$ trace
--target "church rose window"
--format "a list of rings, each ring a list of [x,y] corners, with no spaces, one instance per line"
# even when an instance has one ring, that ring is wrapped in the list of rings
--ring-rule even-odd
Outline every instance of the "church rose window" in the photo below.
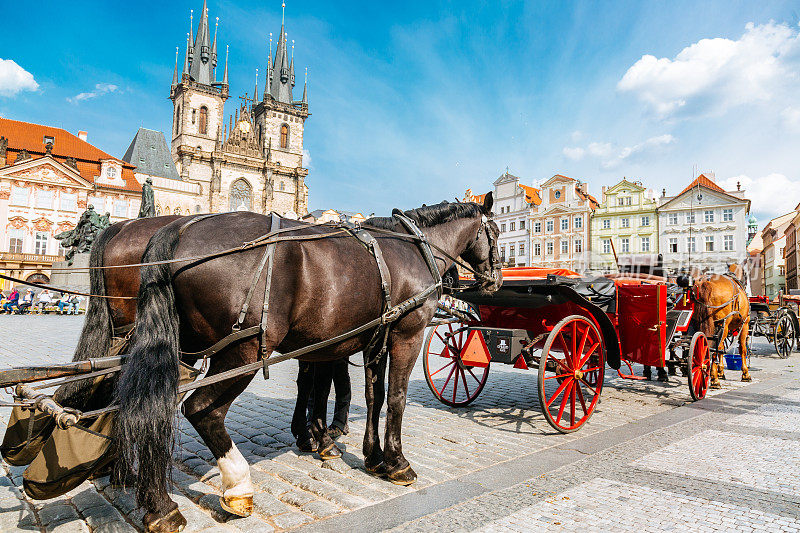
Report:
[[[239,178],[233,182],[230,188],[229,201],[229,207],[230,211],[245,210],[252,210],[252,189],[249,183],[243,178]]]
[[[208,108],[204,106],[200,108],[199,125],[199,132],[202,134],[207,134],[208,126]]]
[[[281,148],[288,148],[289,144],[289,126],[286,124],[282,124],[280,131],[280,144]]]

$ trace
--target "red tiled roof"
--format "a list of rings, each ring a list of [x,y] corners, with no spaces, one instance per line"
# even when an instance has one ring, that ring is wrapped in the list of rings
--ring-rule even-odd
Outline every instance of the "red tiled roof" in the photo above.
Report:
[[[63,129],[3,118],[0,118],[0,136],[8,138],[8,146],[7,165],[13,164],[16,160],[16,154],[24,149],[34,158],[45,155],[46,151],[44,140],[44,136],[53,137],[53,144],[51,154],[55,159],[63,162],[69,157],[74,157],[81,177],[94,184],[94,178],[100,175],[100,164],[101,160],[111,159],[119,162],[122,166],[121,178],[125,181],[125,186],[117,186],[106,184],[97,184],[97,187],[111,189],[140,192],[142,188],[134,176],[134,166],[108,154],[96,147]],[[10,157],[13,152],[15,158]]]
[[[704,174],[700,174],[697,178],[678,195],[679,196],[697,186],[703,186],[712,190],[719,192],[725,193],[726,191],[719,186]]]
[[[535,205],[540,205],[542,202],[539,192],[539,190],[533,187],[519,184],[519,187],[522,188],[525,193],[525,199],[527,203]]]
[[[472,189],[467,189],[464,197],[462,201],[467,202],[472,202],[476,203],[481,204],[483,203],[486,195],[486,193],[478,195],[472,194]]]
[[[599,203],[596,198],[589,194],[584,192],[578,187],[576,187],[576,193],[580,196],[585,200],[589,201],[590,205],[592,209],[599,207]]]

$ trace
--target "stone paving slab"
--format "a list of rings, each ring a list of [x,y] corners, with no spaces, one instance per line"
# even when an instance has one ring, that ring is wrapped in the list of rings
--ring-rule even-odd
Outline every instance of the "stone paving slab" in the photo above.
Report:
[[[338,440],[345,453],[342,459],[327,464],[297,450],[289,430],[296,392],[296,362],[288,362],[272,368],[270,380],[255,379],[232,407],[225,426],[249,463],[257,490],[255,515],[245,519],[230,516],[217,506],[221,480],[212,455],[186,420],[178,416],[180,436],[175,452],[174,498],[189,520],[189,531],[223,528],[229,531],[281,530],[311,524],[414,493],[436,498],[435,487],[479,470],[594,435],[663,413],[690,402],[686,379],[675,377],[668,383],[620,380],[613,371],[606,372],[606,385],[595,415],[581,431],[570,435],[554,434],[539,411],[535,372],[516,371],[504,366],[493,367],[482,395],[466,409],[453,409],[440,404],[427,389],[420,359],[411,377],[404,423],[403,450],[420,477],[414,487],[399,487],[372,477],[363,471],[362,443],[366,411],[363,395],[363,379],[359,370],[352,370],[353,394],[349,434]],[[24,508],[15,524],[17,528],[42,527],[45,523],[86,524],[90,529],[129,530],[141,528],[141,510],[136,509],[131,492],[111,488],[105,478],[84,485],[62,497],[44,502],[31,502],[17,494],[13,496]],[[38,316],[0,316],[0,366],[68,362],[82,326],[82,317]],[[769,356],[769,348],[757,344],[752,368],[758,382],[778,360]],[[4,466],[11,489],[21,487],[21,468]],[[717,394],[745,386],[734,379],[737,373],[728,372],[730,379]],[[4,425],[9,413],[0,409],[0,421]],[[8,513],[0,513],[4,522],[13,521]],[[63,521],[51,519],[51,515],[64,516]]]

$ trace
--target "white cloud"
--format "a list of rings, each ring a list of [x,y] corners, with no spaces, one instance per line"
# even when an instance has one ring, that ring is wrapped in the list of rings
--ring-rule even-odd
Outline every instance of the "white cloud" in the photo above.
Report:
[[[786,126],[791,129],[796,130],[800,130],[800,107],[787,106],[781,113],[781,116]]]
[[[73,97],[66,99],[72,103],[76,103],[94,98],[106,94],[115,92],[119,89],[117,85],[106,83],[97,83],[93,91],[87,92],[82,92]]]
[[[14,96],[21,91],[33,91],[37,90],[39,86],[32,74],[24,69],[11,59],[4,59],[0,58],[0,96]]]
[[[573,147],[564,147],[562,151],[563,155],[572,160],[580,160],[587,156],[599,159],[602,169],[612,169],[636,155],[657,152],[662,148],[675,142],[675,138],[669,134],[664,134],[659,136],[652,137],[640,143],[630,146],[615,147],[612,143],[604,142],[591,142],[584,148],[579,146]]]
[[[645,55],[629,68],[617,85],[620,91],[631,92],[644,102],[661,118],[695,116],[720,115],[736,106],[768,102],[779,102],[783,108],[788,102],[796,101],[800,85],[800,78],[797,73],[800,66],[800,32],[788,25],[771,22],[761,25],[747,24],[744,34],[737,40],[722,38],[703,39],[683,49],[672,59]]]
[[[746,175],[733,176],[717,183],[726,190],[736,190],[738,182],[745,191],[745,196],[751,200],[751,209],[762,222],[792,211],[800,200],[800,180],[793,180],[782,174],[774,173],[762,177],[752,178]]]

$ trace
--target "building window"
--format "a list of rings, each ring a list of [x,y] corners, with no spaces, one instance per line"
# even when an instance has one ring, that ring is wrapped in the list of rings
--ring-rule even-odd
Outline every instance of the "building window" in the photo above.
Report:
[[[192,109],[192,115],[191,121],[192,119],[192,124],[195,124],[196,122],[196,109]]]
[[[24,230],[20,229],[9,229],[9,252],[14,253],[22,253],[23,249],[24,235]]]
[[[178,105],[176,109],[175,122],[175,133],[176,135],[180,132],[181,112],[180,105]]]
[[[46,232],[36,232],[35,239],[35,244],[34,253],[38,255],[46,255],[47,251],[48,235]]]
[[[650,217],[648,216],[642,216],[641,219],[641,226],[650,226]]]
[[[602,224],[602,229],[610,229],[611,227],[611,220],[609,219],[603,219]]]
[[[525,243],[523,242],[519,242],[518,245],[519,256],[524,256],[525,254]]]
[[[678,239],[676,238],[670,238],[669,241],[668,248],[670,253],[677,253],[678,251]]]
[[[781,265],[780,267],[779,265],[779,276],[785,276],[785,266]]]
[[[513,232],[514,230],[515,232],[515,222],[513,221],[512,220],[509,224],[509,230]]]
[[[691,253],[696,251],[696,238],[694,237],[687,237],[687,251]]]
[[[714,221],[714,211],[712,210],[705,210],[704,213],[704,222],[709,223],[713,223]]]
[[[60,198],[60,209],[63,211],[76,211],[77,207],[77,195],[73,194],[61,193]]]
[[[582,251],[582,240],[577,238],[574,242],[574,252],[577,253],[581,253]]]
[[[105,207],[105,199],[98,197],[89,197],[87,201],[87,205],[93,207],[96,211],[100,212],[104,211]]]
[[[553,232],[554,228],[554,222],[553,220],[550,220],[546,221],[546,230],[548,233]]]
[[[112,179],[116,177],[117,168],[115,167],[108,167],[106,170],[106,174],[107,178]]]
[[[521,230],[525,230],[525,221],[524,219],[519,221],[519,229]]]
[[[569,229],[569,218],[567,217],[562,217],[561,220],[561,231],[565,231]]]
[[[723,238],[724,251],[733,251],[734,249],[734,239],[733,235],[725,235]]]
[[[541,244],[539,243],[534,243],[534,249],[533,247],[534,252],[534,256],[541,256]]]
[[[705,239],[705,251],[708,252],[713,252],[714,250],[714,236],[706,236]]]
[[[725,208],[727,209],[723,209],[723,216],[722,220],[725,221],[733,221],[733,209],[731,208]]]
[[[619,199],[618,197],[618,206],[623,206],[624,204],[624,198],[620,197]]]
[[[204,106],[200,107],[199,120],[199,133],[205,135],[208,131],[208,108]]]
[[[54,144],[54,138],[53,136],[45,135],[43,138],[43,143],[46,147],[47,144]]]
[[[552,241],[550,241],[546,243],[546,254],[549,255],[553,255],[554,245]]]
[[[510,246],[509,244],[509,258],[515,257],[515,245],[511,244]]]
[[[624,228],[629,228],[630,226],[630,219],[626,217],[621,219],[621,227]]]
[[[630,197],[626,197],[625,199],[625,203],[627,206],[631,206],[632,204],[632,198]]]
[[[13,186],[11,192],[10,203],[13,205],[28,206],[29,189],[20,187]]]
[[[285,184],[282,180],[279,185],[279,190],[281,191],[285,191]]]
[[[563,239],[562,241],[561,239],[561,253],[563,254],[567,254],[569,250],[568,241],[567,239]]]
[[[574,228],[577,229],[581,229],[582,227],[582,216],[575,216],[574,219]]]
[[[114,200],[113,205],[113,213],[115,217],[127,217],[128,200]]]
[[[542,227],[541,222],[537,221],[538,222],[534,222],[534,233],[541,233],[541,229]]]
[[[630,239],[626,237],[627,238],[621,238],[621,252],[624,253],[629,253],[630,251]]]
[[[669,213],[668,216],[668,224],[671,225],[677,225],[678,223],[678,214],[676,213]]]
[[[500,232],[506,232],[506,225],[505,223],[501,223],[500,228]]]
[[[648,237],[642,237],[641,240],[641,251],[644,252],[649,252],[650,250],[650,238]]]
[[[610,254],[612,251],[611,244],[611,240],[609,239],[603,239],[602,244],[603,253],[606,254]]]
[[[506,260],[506,249],[505,245],[502,245],[501,247],[500,245],[501,262],[505,262]]]
[[[243,178],[239,178],[232,183],[229,194],[229,211],[247,211],[252,210],[252,186]]]
[[[280,147],[286,149],[289,147],[289,126],[286,124],[282,124],[280,130]]]
[[[52,209],[53,205],[53,190],[38,190],[36,194],[36,207],[46,209]]]
[[[686,215],[686,223],[689,224],[695,224],[696,222],[695,214],[694,213],[690,213]]]

